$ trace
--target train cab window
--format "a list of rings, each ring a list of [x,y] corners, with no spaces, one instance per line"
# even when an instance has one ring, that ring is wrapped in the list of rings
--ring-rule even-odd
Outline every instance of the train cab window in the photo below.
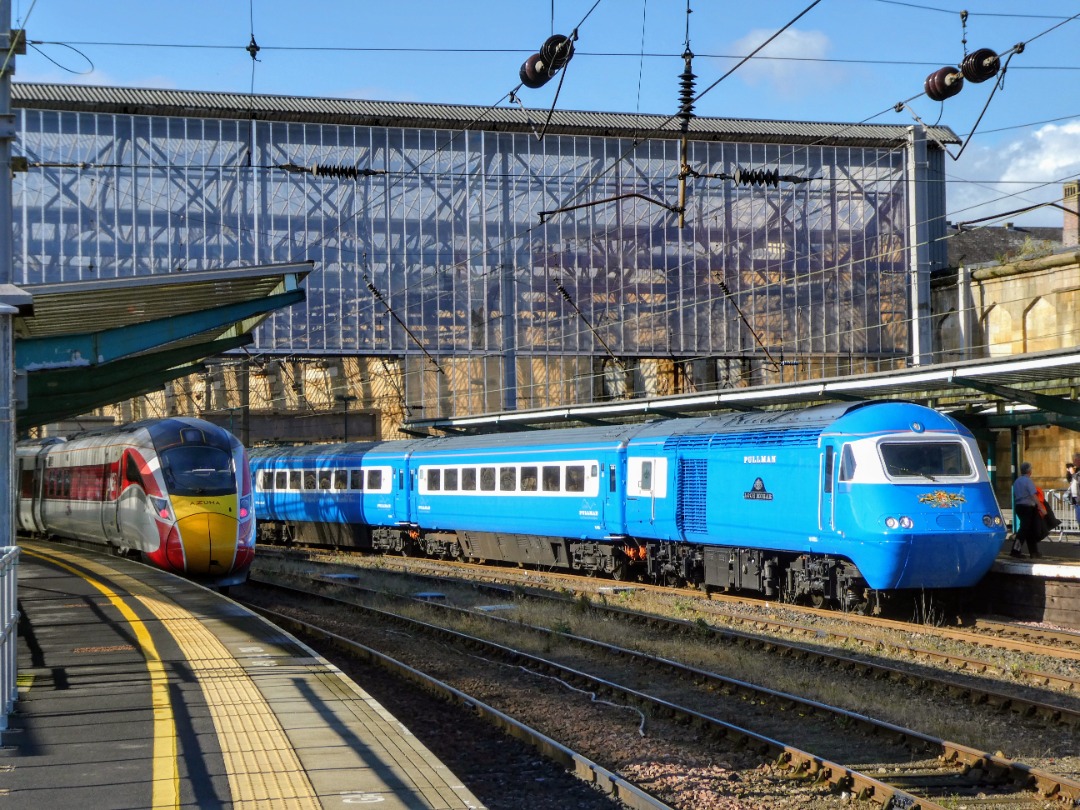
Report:
[[[499,470],[499,491],[517,491],[517,467],[501,467]]]
[[[842,452],[840,468],[839,481],[844,482],[854,480],[857,465],[854,452],[850,445],[845,445]]]
[[[142,477],[135,459],[129,452],[125,457],[124,476],[126,481],[141,485],[142,483]]]
[[[521,491],[532,492],[537,491],[538,481],[538,468],[534,466],[526,466],[521,468]]]
[[[225,449],[199,444],[183,444],[169,449],[160,454],[162,473],[170,492],[180,495],[223,495],[236,493],[236,478],[233,473],[232,457]]]
[[[355,469],[349,471],[349,489],[358,491],[362,491],[364,489],[363,482],[364,475],[363,470]]]
[[[956,476],[966,477],[972,474],[967,455],[962,444],[958,442],[946,442],[925,441],[921,442],[883,442],[879,447],[887,472],[892,477],[905,478],[915,478],[934,481],[941,477]]]
[[[318,488],[322,490],[327,490],[331,489],[332,479],[332,471],[328,470],[322,470],[318,472]]]
[[[303,473],[303,489],[308,490],[313,490],[317,489],[317,481],[315,472],[312,470],[305,470]]]
[[[496,471],[494,467],[480,467],[480,487],[481,491],[495,491],[496,487]]]
[[[566,478],[565,489],[569,492],[583,492],[585,489],[585,466],[573,465],[566,468]]]
[[[298,490],[302,489],[302,478],[301,471],[297,470],[291,470],[289,473],[289,484],[288,489],[293,490]]]
[[[444,490],[449,491],[458,491],[459,475],[459,470],[455,469],[448,469],[444,471]]]
[[[368,470],[367,481],[367,490],[372,491],[380,491],[382,488],[382,471],[377,469]]]
[[[338,490],[346,490],[348,487],[348,471],[343,469],[337,469],[333,471],[333,489]]]
[[[441,470],[437,469],[428,469],[426,479],[427,477],[427,491],[437,491],[441,490]]]
[[[464,491],[475,491],[477,488],[477,470],[474,468],[466,468],[461,470],[461,489]]]
[[[559,492],[561,489],[561,468],[557,466],[544,466],[542,469],[542,489],[546,492]]]

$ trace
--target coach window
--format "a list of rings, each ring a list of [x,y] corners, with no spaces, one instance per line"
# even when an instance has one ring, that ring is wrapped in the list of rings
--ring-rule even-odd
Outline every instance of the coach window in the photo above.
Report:
[[[273,472],[263,470],[260,474],[260,488],[265,491],[270,491],[273,487]]]
[[[298,470],[291,470],[289,473],[289,490],[302,490],[302,473]]]
[[[363,481],[363,470],[355,469],[349,471],[349,489],[360,491],[364,490]]]
[[[538,468],[534,466],[526,466],[521,468],[521,491],[533,492],[537,490],[538,480]]]
[[[653,477],[653,462],[649,460],[642,461],[641,472],[641,478],[639,486],[643,492],[651,492],[653,487],[652,479]]]
[[[331,489],[332,472],[329,470],[322,470],[318,472],[318,489],[325,490]]]
[[[512,492],[517,490],[517,469],[514,467],[501,467],[499,470],[499,490]]]
[[[441,471],[438,469],[429,469],[427,472],[427,491],[439,491],[441,488]]]
[[[615,492],[617,483],[616,478],[616,466],[610,463],[608,472],[609,476],[609,492]]]
[[[561,488],[561,469],[557,466],[544,466],[542,469],[542,489],[546,492],[559,492]]]
[[[380,491],[382,488],[382,471],[377,469],[368,470],[367,483],[367,490],[372,491]]]
[[[288,489],[288,472],[283,470],[274,472],[274,489],[279,490],[284,490]]]
[[[336,490],[344,490],[348,488],[348,471],[343,469],[337,469],[333,471],[333,488]]]
[[[566,467],[566,482],[565,487],[567,492],[583,492],[585,488],[585,467],[575,465]]]
[[[308,490],[313,490],[317,489],[317,480],[314,470],[305,470],[303,474],[303,489]]]
[[[444,471],[444,490],[449,491],[458,491],[459,471],[456,469],[448,469]]]
[[[496,471],[494,467],[480,467],[480,489],[483,491],[495,491],[496,487]]]
[[[477,488],[477,472],[475,468],[466,468],[461,471],[461,487],[463,491],[475,491]]]

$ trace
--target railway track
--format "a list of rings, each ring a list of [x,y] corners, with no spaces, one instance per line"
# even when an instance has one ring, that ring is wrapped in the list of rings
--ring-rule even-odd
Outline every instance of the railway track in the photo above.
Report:
[[[875,656],[887,649],[892,659],[955,670],[965,674],[989,676],[1071,694],[1080,694],[1080,649],[1072,646],[1080,635],[1031,628],[1028,636],[1024,626],[980,619],[975,629],[941,627],[761,601],[739,599],[637,584],[629,585],[571,575],[529,572],[461,563],[409,558],[378,557],[376,570],[395,570],[436,585],[461,576],[496,589],[518,588],[531,597],[565,601],[575,598],[589,597],[595,609],[633,621],[663,624],[667,619],[654,613],[612,605],[614,595],[641,592],[667,600],[689,599],[699,609],[699,618],[715,626],[717,640],[754,647],[773,642],[796,656],[813,656],[824,665],[900,681],[921,677],[905,668],[877,665],[865,657],[826,652],[820,645],[827,644],[840,649],[860,648]],[[1074,725],[1080,725],[1080,706],[1065,705],[981,685],[975,679],[962,683],[924,679],[933,687],[966,694],[973,700]],[[762,632],[812,640],[813,649],[762,639]],[[1022,654],[1022,661],[971,654],[987,650]],[[345,563],[364,565],[369,558],[360,556]],[[300,558],[318,564],[318,555]],[[1046,666],[1031,666],[1030,658]],[[910,643],[914,636],[921,644]]]
[[[1080,783],[997,755],[963,746],[816,702],[758,687],[673,661],[556,630],[514,623],[517,633],[536,637],[539,650],[570,641],[577,650],[568,662],[510,647],[383,609],[362,605],[351,609],[364,610],[364,625],[374,620],[401,623],[411,633],[423,633],[450,647],[462,647],[481,657],[537,672],[606,695],[643,711],[643,717],[670,716],[717,739],[738,739],[760,751],[767,751],[778,767],[793,774],[809,774],[832,784],[835,789],[894,806],[934,807],[943,796],[983,797],[1015,807],[1040,806],[1047,795],[1068,802],[1080,802]],[[414,598],[367,592],[338,579],[324,585],[363,599],[388,599],[403,604],[417,604]],[[476,622],[476,613],[446,606],[426,605],[424,609],[447,616],[456,613],[458,622]],[[482,622],[491,625],[506,621],[487,614]],[[869,764],[855,768],[844,760]],[[657,672],[666,676],[658,684]]]

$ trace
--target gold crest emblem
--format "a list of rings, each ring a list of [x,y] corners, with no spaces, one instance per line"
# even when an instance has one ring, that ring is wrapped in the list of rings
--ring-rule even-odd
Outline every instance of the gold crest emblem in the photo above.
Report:
[[[928,504],[934,508],[947,508],[964,503],[966,499],[963,495],[947,492],[943,490],[936,491],[920,495],[918,499],[920,503]]]

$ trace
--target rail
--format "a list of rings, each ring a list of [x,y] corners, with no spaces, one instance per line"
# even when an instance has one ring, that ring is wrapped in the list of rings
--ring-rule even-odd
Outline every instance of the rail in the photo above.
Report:
[[[1080,525],[1078,525],[1076,510],[1072,503],[1068,490],[1050,490],[1045,493],[1048,505],[1060,522],[1059,526],[1051,531],[1051,535],[1058,541],[1068,540],[1073,541],[1080,541]]]
[[[0,616],[3,622],[3,630],[0,639],[0,705],[0,731],[6,730],[8,717],[13,708],[18,693],[17,678],[18,647],[17,640],[18,613],[17,602],[17,578],[20,549],[16,546],[0,547]]]

